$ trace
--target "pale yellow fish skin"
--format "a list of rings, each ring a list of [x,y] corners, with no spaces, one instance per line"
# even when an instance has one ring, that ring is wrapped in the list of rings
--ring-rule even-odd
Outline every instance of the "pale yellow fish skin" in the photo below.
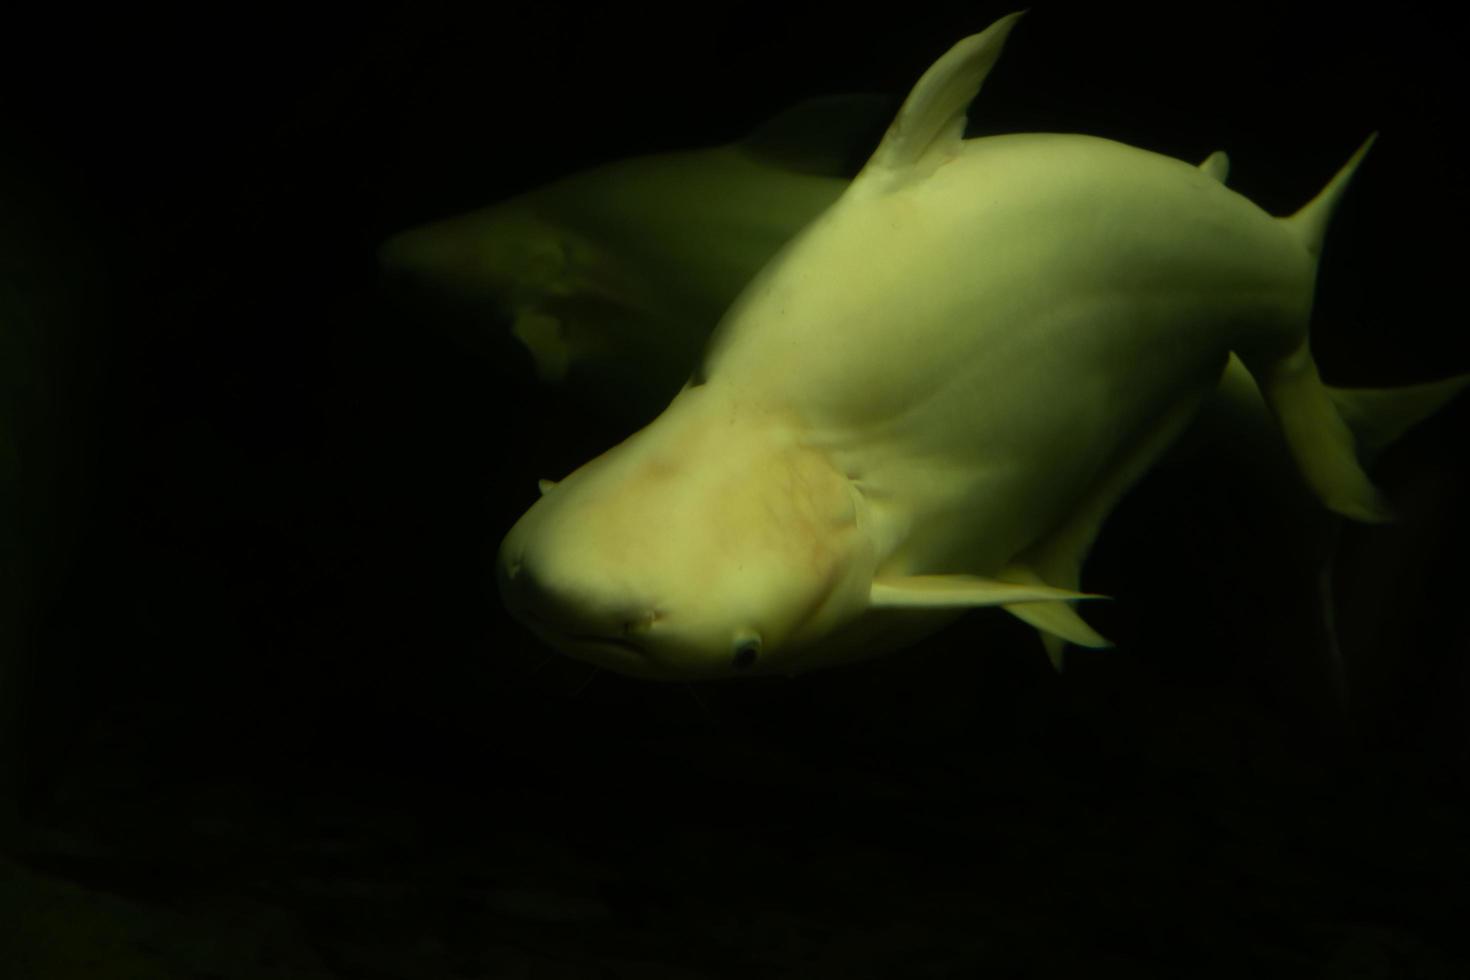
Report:
[[[964,576],[979,597],[1000,593],[990,583],[1033,581],[1052,532],[1067,525],[1073,574],[1097,528],[1068,525],[1074,513],[1106,513],[1177,435],[1180,406],[1199,405],[1237,355],[1283,419],[1294,459],[1323,501],[1349,516],[1374,517],[1377,504],[1332,397],[1316,378],[1306,345],[1320,235],[1361,151],[1318,198],[1293,219],[1275,219],[1221,184],[1219,163],[1204,169],[1147,151],[1084,135],[1028,134],[961,141],[962,114],[1016,19],[1012,17],[957,45],[923,77],[869,164],[838,202],[798,235],[749,285],[716,330],[696,377],[652,424],[552,487],[507,535],[500,556],[500,586],[510,609],[563,652],[639,677],[676,678],[799,672],[893,649],[952,617],[952,588],[928,610],[912,600],[934,576]],[[887,608],[881,596],[904,594],[905,608]]]

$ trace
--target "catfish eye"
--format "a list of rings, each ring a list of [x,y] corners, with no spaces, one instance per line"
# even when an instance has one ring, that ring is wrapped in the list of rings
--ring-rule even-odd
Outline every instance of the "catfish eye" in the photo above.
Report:
[[[742,638],[735,647],[732,663],[733,668],[737,670],[744,670],[754,665],[759,655],[762,643],[758,637]]]

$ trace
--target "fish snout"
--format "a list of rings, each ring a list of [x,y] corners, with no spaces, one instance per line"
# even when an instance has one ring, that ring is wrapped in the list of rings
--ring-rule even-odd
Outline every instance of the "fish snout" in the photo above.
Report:
[[[497,561],[497,584],[504,604],[514,617],[539,632],[552,629],[560,629],[568,622],[576,618],[576,603],[573,597],[550,586],[550,577],[526,561],[525,550],[508,539],[502,548]]]
[[[589,589],[578,587],[573,580],[548,574],[516,548],[503,547],[497,563],[497,581],[503,602],[512,615],[545,642],[573,658],[635,676],[648,677],[658,673],[652,656],[640,640],[656,617],[651,611],[639,610],[632,604],[597,603]]]

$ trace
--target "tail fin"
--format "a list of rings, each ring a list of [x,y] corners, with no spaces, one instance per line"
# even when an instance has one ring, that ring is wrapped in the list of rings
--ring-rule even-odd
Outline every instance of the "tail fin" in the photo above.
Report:
[[[1391,388],[1327,388],[1328,397],[1356,437],[1359,455],[1366,461],[1370,461],[1410,429],[1431,416],[1470,386],[1470,372],[1438,381]]]
[[[1370,135],[1319,194],[1293,215],[1281,220],[1296,236],[1308,252],[1314,256],[1319,256],[1327,227],[1339,201],[1364,157],[1377,139],[1377,132]]]
[[[1346,517],[1369,522],[1391,520],[1391,511],[1363,470],[1360,460],[1367,462],[1407,431],[1440,409],[1470,385],[1470,373],[1443,380],[1391,389],[1333,389],[1322,384],[1305,344],[1291,355],[1264,366],[1256,375],[1263,395],[1276,417],[1293,456],[1310,486],[1330,509]]]

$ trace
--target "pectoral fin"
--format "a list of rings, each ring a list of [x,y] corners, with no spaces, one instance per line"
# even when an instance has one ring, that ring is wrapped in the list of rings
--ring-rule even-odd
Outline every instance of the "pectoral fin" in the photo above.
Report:
[[[1112,645],[1088,626],[1067,603],[1074,600],[1107,598],[1103,596],[1048,586],[1028,569],[1009,567],[994,578],[963,575],[927,575],[876,579],[870,591],[870,606],[893,608],[939,608],[999,606],[1049,636],[1058,637],[1053,662],[1058,663],[1063,642],[1070,642],[1089,647],[1104,647]]]
[[[1103,598],[1099,596],[1051,587],[1041,583],[1022,583],[971,575],[920,575],[916,576],[878,578],[873,581],[870,592],[870,606],[877,608],[939,608],[976,607]]]

